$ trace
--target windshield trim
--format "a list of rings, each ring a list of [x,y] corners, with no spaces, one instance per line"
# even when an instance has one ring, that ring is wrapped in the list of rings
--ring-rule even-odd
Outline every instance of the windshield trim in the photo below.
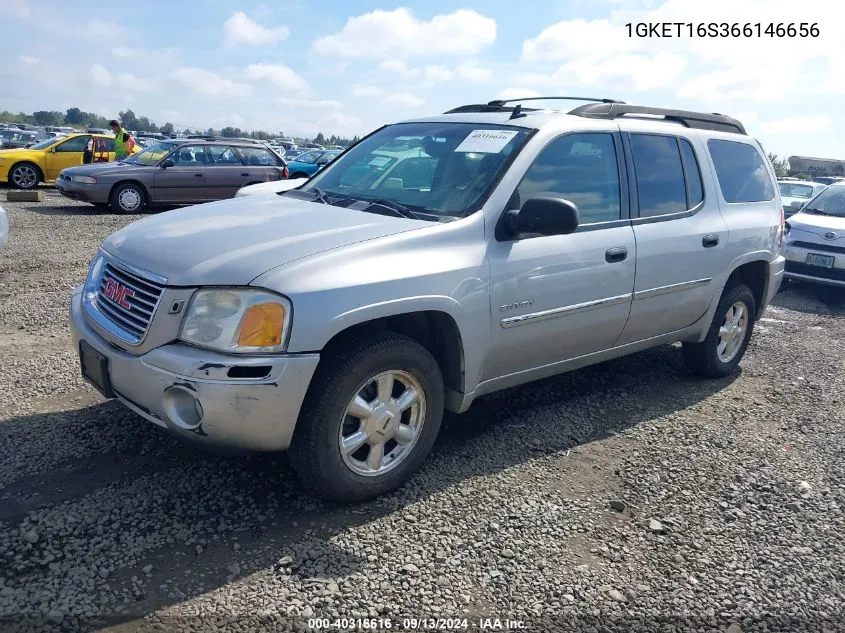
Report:
[[[177,149],[182,145],[179,143],[174,143],[166,141],[162,141],[162,142],[143,148],[141,152],[128,157],[120,161],[119,162],[137,166],[148,167],[155,166],[168,157]],[[164,153],[161,157],[154,161],[149,163],[141,163],[137,161],[137,157],[146,152],[151,150],[161,145],[166,145],[171,146],[169,150]]]
[[[484,191],[473,201],[471,206],[459,213],[449,213],[431,209],[419,212],[428,215],[436,215],[447,221],[467,218],[481,210],[495,191],[518,157],[538,131],[538,128],[531,128],[505,123],[484,123],[485,128],[500,128],[506,130],[514,130],[526,134],[502,164],[494,178],[487,185]],[[408,125],[430,124],[435,125],[482,125],[471,121],[438,121],[425,119],[421,120],[404,121],[384,125],[365,136],[345,150],[339,152],[337,156],[313,177],[296,189],[302,192],[314,192],[313,179],[322,179],[332,168],[336,167],[341,156],[348,156],[353,148],[387,128]]]

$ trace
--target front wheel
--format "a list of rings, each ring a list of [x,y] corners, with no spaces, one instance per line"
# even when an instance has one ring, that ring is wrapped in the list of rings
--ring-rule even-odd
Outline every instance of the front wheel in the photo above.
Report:
[[[685,362],[690,370],[699,375],[710,378],[720,378],[732,374],[737,368],[746,350],[752,335],[756,311],[756,304],[753,293],[746,285],[737,283],[727,286],[719,302],[713,322],[705,339],[697,343],[684,343],[682,349]]]
[[[138,213],[142,210],[145,203],[145,193],[141,187],[134,183],[125,183],[116,187],[112,192],[110,198],[110,206],[116,213],[133,214]]]
[[[28,163],[20,163],[13,167],[9,174],[9,179],[12,184],[19,189],[26,190],[30,190],[35,188],[41,180],[42,176],[39,169],[35,165]]]
[[[423,346],[408,337],[384,332],[369,340],[355,342],[321,362],[302,408],[289,452],[291,461],[303,481],[322,495],[337,501],[352,502],[364,501],[398,488],[417,471],[430,452],[439,430],[443,414],[445,398],[443,379],[437,362]]]

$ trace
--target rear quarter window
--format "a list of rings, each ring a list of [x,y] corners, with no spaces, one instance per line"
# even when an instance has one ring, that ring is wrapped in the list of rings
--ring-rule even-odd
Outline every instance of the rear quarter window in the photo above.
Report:
[[[740,203],[772,201],[776,193],[770,175],[763,158],[755,147],[747,143],[717,139],[709,139],[708,147],[715,169],[720,188],[725,201],[729,203]]]

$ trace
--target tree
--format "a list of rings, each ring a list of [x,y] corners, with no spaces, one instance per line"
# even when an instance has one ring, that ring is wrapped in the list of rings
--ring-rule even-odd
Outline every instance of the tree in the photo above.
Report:
[[[61,112],[55,111],[37,111],[32,114],[36,125],[45,126],[61,126],[64,122],[64,116]]]
[[[64,119],[67,125],[78,125],[83,124],[86,114],[77,107],[73,107],[66,110]]]
[[[161,127],[161,132],[165,134],[173,134],[174,132],[174,126],[171,122],[167,122]]]
[[[790,171],[790,167],[788,159],[779,157],[775,154],[770,152],[767,155],[772,165],[776,175],[779,178],[788,176]]]
[[[127,111],[119,113],[119,119],[122,125],[125,129],[138,130],[139,128],[139,123],[137,117],[131,109],[127,109]]]
[[[324,145],[327,143],[325,138],[322,132],[319,132],[316,137],[315,137],[313,142],[316,144],[320,145]]]

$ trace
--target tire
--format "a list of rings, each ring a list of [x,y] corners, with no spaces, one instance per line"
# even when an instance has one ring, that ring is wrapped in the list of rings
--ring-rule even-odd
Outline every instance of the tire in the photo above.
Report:
[[[13,166],[9,173],[9,182],[18,189],[27,190],[34,189],[43,179],[43,175],[38,167],[32,163],[22,162]]]
[[[136,214],[142,211],[146,203],[146,193],[140,185],[133,183],[123,183],[114,188],[111,193],[109,205],[114,212],[125,214]]]
[[[308,174],[300,172],[295,173],[289,176],[289,179],[307,178],[311,177]]]
[[[356,502],[368,500],[400,487],[417,471],[430,452],[439,431],[444,411],[445,391],[441,371],[434,357],[413,339],[393,333],[382,333],[365,340],[354,341],[320,363],[305,399],[289,451],[290,461],[302,480],[319,494],[335,501]],[[387,407],[380,405],[375,416],[357,418],[348,412],[356,396],[370,407],[379,400],[375,378],[388,372],[394,376],[392,396]],[[354,435],[366,438],[357,449],[348,451],[346,457],[342,454],[341,441]],[[415,403],[398,414],[409,386],[423,395]],[[375,474],[366,464],[374,454],[380,456],[380,474]],[[382,453],[373,453],[373,446],[383,440]],[[418,429],[415,435],[411,425],[415,420]],[[402,444],[395,438],[404,437]]]
[[[754,323],[756,316],[756,304],[753,293],[745,284],[733,283],[725,288],[706,338],[702,342],[692,343],[683,343],[682,351],[684,360],[688,368],[698,375],[709,378],[720,378],[728,376],[735,372],[746,350],[753,332]],[[728,321],[738,319],[737,325],[739,329],[735,329],[723,340],[722,328],[729,325]],[[737,316],[737,310],[740,305],[745,316]],[[720,354],[720,347],[724,342],[725,348]]]

